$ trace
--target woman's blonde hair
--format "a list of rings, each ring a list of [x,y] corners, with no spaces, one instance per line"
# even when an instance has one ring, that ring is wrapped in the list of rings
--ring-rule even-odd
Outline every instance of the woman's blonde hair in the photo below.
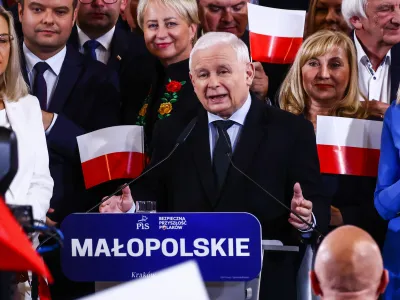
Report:
[[[307,113],[309,98],[303,86],[302,73],[302,68],[310,59],[318,57],[327,53],[334,47],[340,47],[346,52],[349,63],[350,71],[349,82],[343,98],[335,104],[330,113],[333,116],[363,118],[367,117],[366,109],[361,104],[360,99],[365,97],[361,95],[358,85],[358,73],[355,49],[353,43],[347,35],[341,32],[334,32],[326,30],[322,30],[315,33],[305,40],[295,59],[295,60],[280,89],[279,96],[279,102],[282,109],[298,115],[303,113]]]
[[[176,11],[189,25],[194,24],[201,24],[198,15],[198,8],[196,0],[140,0],[137,9],[137,19],[139,27],[143,30],[144,20],[144,15],[147,8],[149,4],[153,2],[157,2]]]
[[[24,80],[21,72],[19,43],[14,27],[14,21],[12,15],[1,6],[0,7],[0,16],[4,18],[8,25],[10,37],[10,53],[8,63],[6,69],[3,74],[0,74],[0,94],[5,97],[10,101],[17,101],[28,94],[28,89],[27,85]]]

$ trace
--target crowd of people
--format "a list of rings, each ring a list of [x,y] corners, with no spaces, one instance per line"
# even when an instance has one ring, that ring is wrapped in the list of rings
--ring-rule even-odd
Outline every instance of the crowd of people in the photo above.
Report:
[[[56,227],[71,213],[87,211],[126,181],[111,181],[89,189],[85,188],[77,141],[78,136],[99,129],[119,125],[142,125],[145,133],[145,149],[150,168],[168,155],[189,124],[194,124],[190,133],[167,161],[118,195],[102,203],[99,209],[101,213],[131,213],[135,211],[135,200],[157,201],[157,211],[178,212],[250,212],[261,222],[263,239],[279,240],[288,245],[300,245],[300,253],[265,253],[260,299],[296,299],[296,277],[306,245],[321,245],[316,260],[315,270],[311,276],[314,291],[326,299],[339,299],[339,294],[359,295],[359,299],[375,299],[386,290],[385,299],[398,299],[399,255],[393,255],[400,246],[396,233],[400,227],[400,168],[399,151],[400,131],[396,117],[400,112],[400,0],[320,0],[288,1],[198,0],[31,0],[4,1],[0,11],[0,126],[11,126],[18,138],[19,170],[6,195],[6,203],[32,205],[35,218]],[[329,174],[321,174],[316,144],[317,119],[319,115],[372,120],[384,123],[378,177]],[[307,9],[303,43],[293,64],[277,64],[251,61],[246,2],[286,9]],[[60,265],[60,252],[53,252],[43,256],[56,282],[50,288],[53,299],[74,299],[94,292],[94,282],[72,282],[63,275]],[[331,260],[337,259],[345,266],[353,264],[368,278],[359,282],[349,275],[340,280],[332,274],[342,267]],[[303,218],[304,222],[278,204],[244,176],[243,172]],[[375,262],[374,272],[367,273],[365,264],[358,263],[366,257]],[[380,248],[383,252],[385,270],[377,257]],[[327,233],[340,226],[325,239],[315,232]],[[366,253],[358,253],[364,245]]]

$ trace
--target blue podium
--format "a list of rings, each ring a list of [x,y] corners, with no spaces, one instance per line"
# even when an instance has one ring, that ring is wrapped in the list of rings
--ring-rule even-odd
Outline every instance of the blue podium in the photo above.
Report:
[[[74,281],[121,282],[152,276],[155,272],[188,260],[196,260],[207,288],[212,299],[258,299],[260,274],[262,265],[263,244],[261,238],[261,225],[253,215],[246,213],[156,213],[136,214],[72,214],[65,219],[61,226],[65,239],[62,255],[62,268],[66,276]],[[271,245],[273,251],[280,251],[278,245]]]

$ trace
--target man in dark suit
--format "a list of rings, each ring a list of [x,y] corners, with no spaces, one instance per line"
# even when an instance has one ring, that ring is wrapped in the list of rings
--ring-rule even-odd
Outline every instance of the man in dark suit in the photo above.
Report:
[[[54,180],[53,196],[51,200],[47,223],[51,225],[57,225],[69,214],[75,212],[84,212],[100,199],[95,190],[86,190],[84,184],[81,165],[76,137],[91,131],[119,124],[119,96],[117,75],[111,72],[101,62],[84,60],[84,56],[66,44],[75,20],[77,0],[21,0],[19,6],[19,16],[25,38],[22,47],[22,71],[31,93],[38,97],[42,110],[44,128],[46,134],[50,160],[49,164],[51,174]],[[52,295],[54,299],[73,299],[93,291],[93,285],[89,286],[82,284],[74,285],[65,278],[60,269],[59,258],[56,253],[44,257],[55,279],[55,285],[51,286]]]
[[[144,44],[144,40],[142,36],[128,32],[120,27],[116,25],[119,18],[121,0],[79,0],[78,7],[77,25],[73,29],[68,43],[74,46],[74,48],[92,58],[105,64],[114,70],[121,76],[125,68],[129,67],[129,63],[133,57],[148,54]]]
[[[145,45],[143,35],[136,32],[129,32],[117,25],[120,12],[121,0],[79,0],[78,7],[77,23],[72,30],[68,43],[81,53],[85,54],[86,58],[97,60],[105,64],[111,69],[117,72],[120,84],[121,102],[121,111],[124,117],[124,123],[133,123],[125,121],[128,118],[135,119],[130,116],[136,116],[142,104],[142,98],[136,96],[148,91],[141,91],[133,90],[133,84],[144,83],[140,86],[148,87],[151,83],[153,76],[153,69],[146,66],[153,65],[154,60],[150,55]],[[129,111],[124,111],[125,107],[129,107]]]
[[[356,1],[352,0],[343,0],[342,5],[342,13],[347,23],[354,31],[351,36],[355,44],[357,55],[357,62],[359,74],[359,86],[362,94],[367,98],[374,101],[369,101],[368,110],[371,116],[382,118],[390,104],[393,100],[397,99],[397,91],[399,87],[400,79],[400,14],[398,8],[398,1],[390,0],[383,4],[380,0],[368,1],[368,5],[363,5]]]
[[[134,212],[133,200],[157,200],[157,210],[173,212],[248,212],[254,214],[261,223],[263,239],[275,239],[289,245],[299,245],[301,239],[311,235],[312,230],[284,208],[231,165],[227,155],[231,156],[235,165],[287,206],[298,213],[308,222],[317,224],[321,231],[325,231],[329,221],[329,202],[320,194],[321,180],[313,126],[305,119],[266,105],[248,94],[256,71],[248,56],[248,50],[244,43],[233,34],[213,32],[202,36],[191,51],[190,73],[195,92],[204,109],[199,110],[197,122],[191,133],[170,158],[146,180],[139,182],[132,190],[132,196],[128,187],[123,190],[123,195],[109,199],[101,205],[100,212]],[[266,253],[264,259],[260,299],[296,299],[296,275],[301,256],[278,253]],[[173,147],[186,124],[180,119],[172,117],[157,124],[153,139],[154,146],[151,165],[163,159]]]

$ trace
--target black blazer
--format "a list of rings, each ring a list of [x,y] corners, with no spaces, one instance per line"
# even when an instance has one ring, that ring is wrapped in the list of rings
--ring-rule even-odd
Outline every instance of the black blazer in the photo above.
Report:
[[[391,85],[391,101],[395,101],[397,98],[397,91],[399,87],[400,81],[400,43],[397,44],[391,48],[391,63],[390,67]]]
[[[194,91],[189,74],[189,59],[181,61],[165,67],[158,61],[154,64],[154,72],[151,85],[143,100],[140,110],[134,120],[134,124],[144,126],[146,135],[146,142],[150,145],[154,126],[157,122],[163,119],[173,116],[176,118],[180,118],[187,124],[196,114],[201,105]],[[131,113],[132,109],[123,107],[122,109],[125,123],[128,123],[126,119],[126,115]],[[163,104],[166,109],[162,109]]]
[[[367,231],[376,241],[380,247],[383,247],[387,226],[387,222],[382,219],[377,212],[374,206],[374,193],[376,185],[376,178],[371,177],[328,174],[323,174],[324,191],[327,197],[332,198],[332,205],[338,208],[341,212],[343,219],[345,225],[355,225]]]
[[[59,76],[59,80],[48,109],[49,112],[57,113],[58,117],[53,127],[47,137],[47,142],[50,160],[49,164],[51,174],[54,180],[54,188],[50,206],[56,211],[49,217],[58,223],[71,212],[82,212],[101,199],[100,193],[104,194],[105,190],[99,191],[95,188],[89,192],[85,188],[76,137],[85,133],[99,129],[119,124],[119,103],[118,82],[116,74],[108,70],[102,63],[95,61],[89,61],[71,47],[67,45],[67,52]],[[22,72],[26,81],[29,85],[27,74],[25,59],[22,54]]]
[[[131,61],[133,57],[142,55],[147,53],[147,49],[145,52],[144,37],[137,34],[130,33],[118,26],[116,26],[111,45],[110,57],[108,61],[107,66],[111,68],[117,72],[119,77],[125,69],[128,68]],[[74,26],[71,33],[68,43],[73,46],[78,52],[80,48],[78,32],[76,26]]]
[[[119,79],[119,84],[121,105],[123,109],[121,111],[123,115],[128,115],[124,117],[124,122],[128,117],[132,120],[133,116],[137,113],[152,81],[154,70],[153,66],[155,62],[155,58],[149,53],[145,45],[143,35],[136,33],[128,32],[118,26],[116,26],[111,45],[110,57],[107,64],[108,68],[117,72]],[[74,25],[68,43],[78,51],[80,47],[77,27]],[[127,121],[126,124],[131,124],[132,121]]]
[[[163,165],[145,180],[132,188],[134,199],[157,200],[157,210],[174,212],[249,212],[256,216],[261,223],[263,239],[280,239],[284,244],[299,245],[301,234],[288,223],[289,213],[261,190],[232,167],[228,172],[226,183],[219,197],[216,193],[210,153],[208,119],[205,109],[200,109],[197,123],[189,137]],[[232,159],[237,166],[272,194],[290,207],[293,191],[293,187],[296,182],[300,182],[305,198],[313,201],[313,211],[321,231],[327,231],[330,215],[330,201],[321,194],[321,179],[314,132],[312,124],[302,118],[266,105],[254,97]],[[267,269],[263,275],[266,280],[263,285],[268,292],[264,299],[294,299],[282,297],[286,293],[295,294],[296,259],[287,260],[287,256],[271,255],[271,262],[263,261]],[[159,161],[168,154],[185,126],[181,119],[172,117],[158,122],[153,135],[154,149],[151,165]],[[285,287],[281,286],[285,281]]]

